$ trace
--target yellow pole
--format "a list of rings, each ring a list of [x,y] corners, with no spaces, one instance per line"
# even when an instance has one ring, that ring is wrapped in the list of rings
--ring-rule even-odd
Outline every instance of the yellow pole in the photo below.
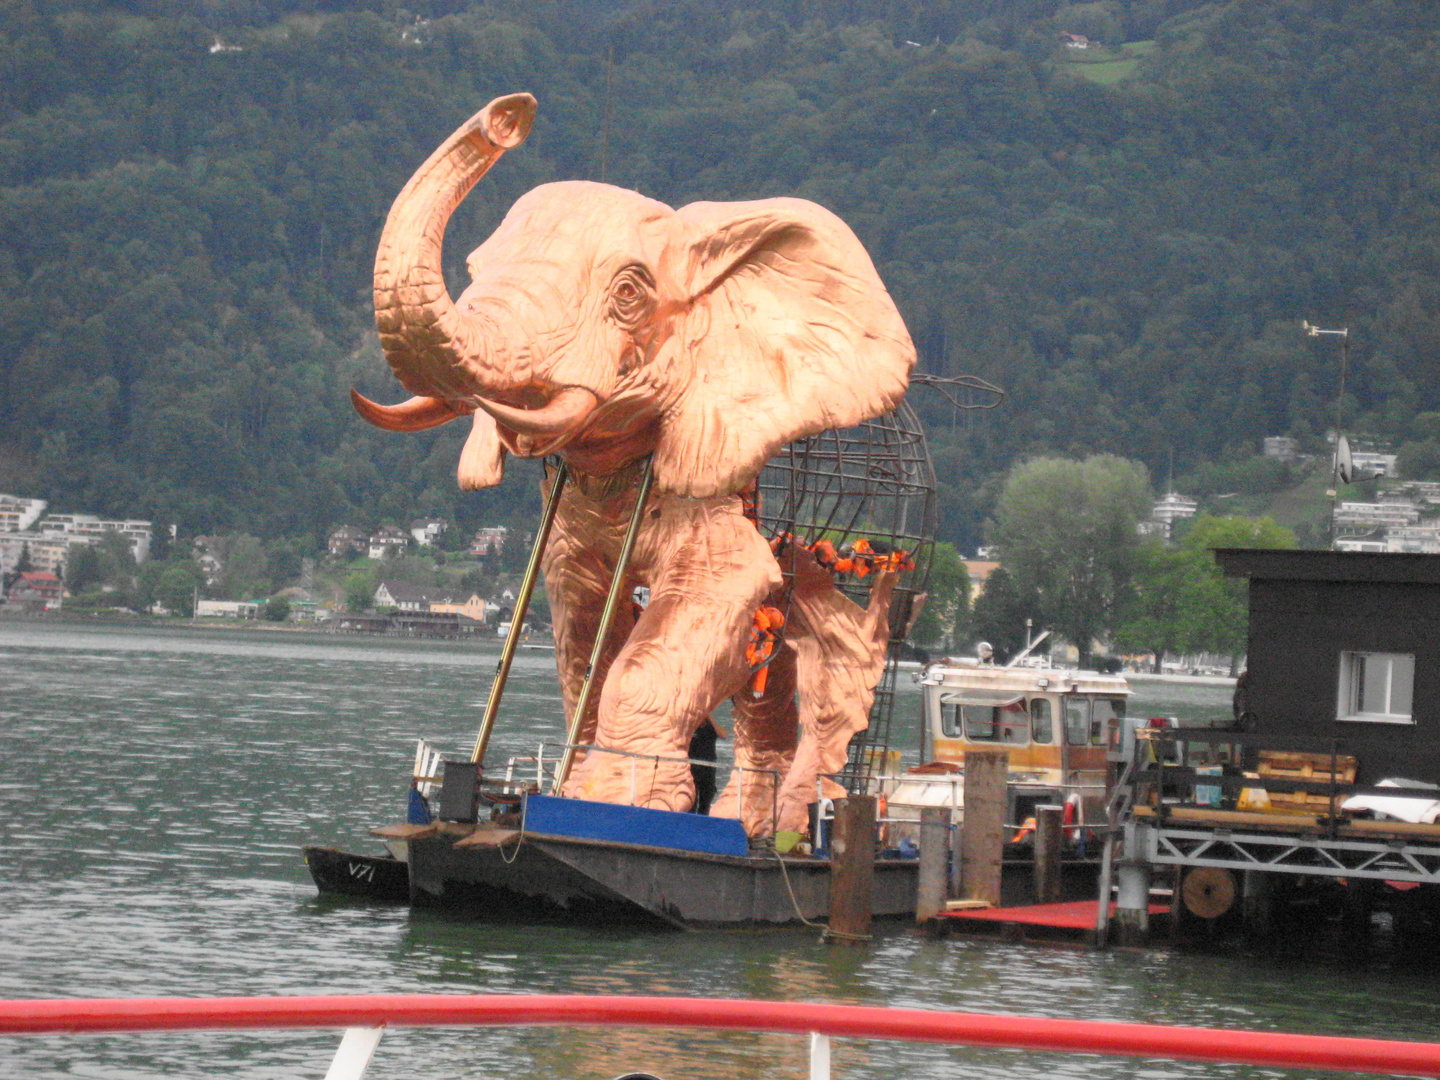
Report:
[[[634,510],[618,558],[584,678],[575,706],[567,735],[566,744],[555,781],[554,792],[558,794],[566,780],[573,763],[575,745],[579,736],[581,723],[594,683],[593,677],[601,656],[625,582],[626,572],[636,539],[651,485],[653,459],[646,459]]]
[[[520,636],[520,630],[532,596],[542,557],[568,476],[568,467],[562,460],[557,468],[515,604],[510,630],[505,640],[470,761],[482,764]]]

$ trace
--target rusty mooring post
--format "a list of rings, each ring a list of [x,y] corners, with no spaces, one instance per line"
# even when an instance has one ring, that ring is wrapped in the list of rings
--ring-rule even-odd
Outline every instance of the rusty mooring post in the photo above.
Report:
[[[923,807],[921,811],[919,830],[919,857],[916,914],[916,922],[923,923],[945,910],[948,893],[948,868],[950,849],[950,809],[946,807]]]
[[[962,899],[983,900],[996,908],[1001,903],[1001,864],[1003,851],[1008,769],[1008,751],[971,751],[966,754],[964,770],[964,817],[962,843]]]
[[[871,796],[852,796],[836,801],[830,842],[831,860],[830,916],[824,939],[827,943],[861,944],[870,940],[876,831],[876,799]]]
[[[1062,822],[1063,806],[1053,805],[1041,805],[1035,807],[1036,830],[1034,836],[1034,878],[1035,902],[1041,904],[1060,902],[1062,893],[1061,882],[1061,853],[1063,842]]]

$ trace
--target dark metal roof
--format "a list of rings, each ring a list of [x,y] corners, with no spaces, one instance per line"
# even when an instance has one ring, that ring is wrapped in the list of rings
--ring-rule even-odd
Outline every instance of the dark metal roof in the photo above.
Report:
[[[1215,557],[1225,575],[1253,579],[1440,584],[1440,555],[1405,553],[1342,552],[1311,550],[1257,549],[1215,549]]]

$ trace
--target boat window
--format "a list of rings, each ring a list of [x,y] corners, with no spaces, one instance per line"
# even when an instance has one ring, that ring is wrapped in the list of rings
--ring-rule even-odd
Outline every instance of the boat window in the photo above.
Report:
[[[959,705],[954,703],[942,703],[940,707],[941,725],[943,735],[947,737],[958,738],[962,736],[962,730],[959,709]]]
[[[1003,742],[1009,744],[1022,744],[1028,742],[1028,712],[1022,700],[1003,706],[965,704],[960,706],[963,715],[965,739],[975,741]]]
[[[1095,698],[1092,703],[1091,722],[1091,745],[1107,745],[1110,726],[1124,716],[1124,699]]]
[[[1090,702],[1087,698],[1075,696],[1067,696],[1065,700],[1065,719],[1066,741],[1070,746],[1085,746],[1089,740],[1089,728]]]
[[[1051,709],[1051,702],[1045,698],[1036,698],[1030,703],[1031,723],[1031,738],[1034,743],[1048,744],[1053,742],[1053,723]]]

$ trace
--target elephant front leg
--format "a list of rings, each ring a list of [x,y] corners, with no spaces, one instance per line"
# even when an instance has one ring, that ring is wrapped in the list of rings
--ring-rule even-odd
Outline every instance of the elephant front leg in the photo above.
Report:
[[[712,806],[711,816],[740,818],[751,837],[772,835],[777,828],[779,781],[788,774],[796,749],[799,729],[796,701],[796,664],[794,648],[784,643],[770,663],[764,693],[757,699],[748,685],[733,697],[735,766],[725,789]],[[778,828],[791,828],[791,824],[781,823]]]
[[[691,735],[703,719],[741,686],[747,675],[744,648],[755,608],[780,582],[779,570],[767,545],[733,499],[692,500],[662,495],[648,520],[636,553],[637,574],[651,582],[651,601],[607,673],[599,707],[594,749],[564,788],[566,795],[684,812],[693,805],[694,787],[686,756]]]
[[[851,738],[867,727],[877,685],[885,667],[889,634],[889,607],[897,574],[892,570],[876,571],[867,608],[860,608],[838,590],[827,572],[804,556],[795,562],[791,639],[798,653],[798,703],[801,737],[779,799],[781,828],[798,828],[808,817],[805,807],[814,797],[818,778],[828,797],[842,797],[845,790],[827,778],[844,768]]]
[[[544,561],[547,596],[551,607],[557,666],[565,719],[565,732],[576,730],[576,744],[590,744],[594,741],[599,709],[599,688],[635,621],[628,588],[622,595],[604,648],[598,657],[593,677],[595,685],[577,729],[574,720],[577,700],[594,651],[594,645],[615,565],[607,545],[596,544],[597,533],[602,537],[604,523],[584,514],[577,520],[558,517]],[[576,750],[575,765],[583,761],[585,750]]]

